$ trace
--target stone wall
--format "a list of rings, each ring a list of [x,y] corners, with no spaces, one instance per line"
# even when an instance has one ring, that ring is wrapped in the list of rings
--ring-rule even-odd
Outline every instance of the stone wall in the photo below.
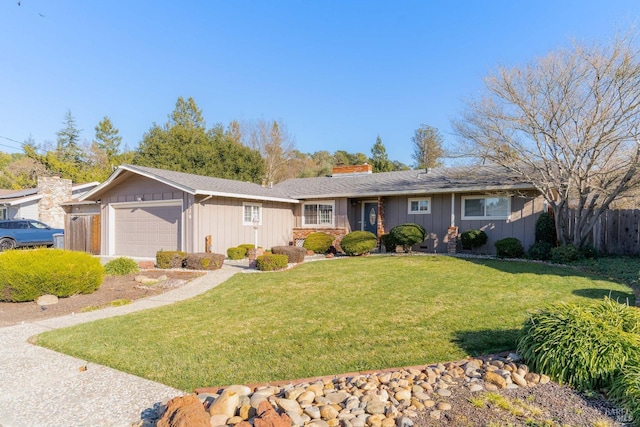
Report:
[[[38,192],[42,197],[38,204],[39,220],[54,228],[64,228],[64,222],[65,212],[61,204],[72,200],[72,181],[67,179],[63,179],[57,176],[51,177],[38,177],[37,186]]]

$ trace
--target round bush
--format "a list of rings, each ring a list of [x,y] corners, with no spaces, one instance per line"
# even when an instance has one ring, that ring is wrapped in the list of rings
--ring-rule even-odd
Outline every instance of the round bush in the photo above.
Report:
[[[266,254],[261,256],[257,257],[256,262],[256,268],[261,271],[269,271],[280,270],[286,268],[288,264],[288,256],[284,254]]]
[[[241,247],[233,247],[227,249],[227,257],[231,260],[239,260],[245,258],[247,251],[245,248]]]
[[[525,360],[532,371],[548,374],[557,381],[568,384],[582,390],[591,390],[601,387],[608,387],[619,372],[633,355],[640,351],[640,310],[627,306],[606,298],[592,304],[560,303],[532,314],[524,324],[517,345],[517,351]]]
[[[551,251],[553,247],[549,242],[539,241],[530,246],[528,253],[528,255],[531,259],[538,260],[551,260]]]
[[[460,236],[461,240],[463,249],[474,249],[478,248],[487,243],[488,237],[486,233],[483,230],[475,229],[464,231]]]
[[[244,257],[247,257],[250,249],[254,249],[256,245],[252,244],[242,244],[237,247],[240,248],[244,249],[245,253],[244,252]]]
[[[564,264],[576,261],[582,258],[582,253],[574,244],[569,244],[554,248],[551,251],[551,261],[555,263],[559,263]]]
[[[139,272],[140,270],[138,263],[134,260],[130,258],[124,257],[120,257],[106,263],[104,267],[106,275],[125,275]]]
[[[104,276],[104,269],[99,259],[83,252],[70,251],[61,249],[44,249],[7,251],[0,254],[0,301],[21,302],[36,300],[40,295],[51,294],[60,297],[68,297],[75,294],[88,294],[94,292],[102,283]]]
[[[494,242],[497,252],[497,256],[501,258],[521,258],[524,254],[524,248],[521,242],[516,238],[505,238]]]
[[[326,233],[318,232],[314,232],[309,235],[304,241],[303,246],[305,249],[310,250],[316,253],[323,254],[327,253],[327,252],[332,245],[334,240],[334,237]]]
[[[551,245],[551,246],[555,246],[556,238],[556,233],[555,224],[553,219],[549,213],[543,211],[540,215],[536,221],[535,228],[535,242],[545,242]]]
[[[395,240],[391,234],[385,234],[381,236],[381,241],[382,243],[385,247],[386,252],[391,253],[395,253],[397,248],[398,244]]]
[[[397,226],[391,229],[389,234],[390,234],[397,245],[402,245],[405,252],[410,252],[412,246],[425,240],[427,233],[424,227],[415,223],[405,223]]]
[[[341,241],[341,246],[344,253],[350,256],[360,255],[370,253],[378,244],[376,236],[372,233],[367,231],[355,231],[347,234]]]

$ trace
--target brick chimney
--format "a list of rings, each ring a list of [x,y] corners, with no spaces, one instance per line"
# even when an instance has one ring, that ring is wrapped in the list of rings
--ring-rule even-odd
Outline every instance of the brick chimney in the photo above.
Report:
[[[38,203],[38,210],[39,220],[54,228],[64,228],[64,222],[65,212],[61,204],[72,199],[72,181],[67,179],[63,179],[58,175],[49,177],[37,177],[37,191],[42,197]]]
[[[333,167],[332,176],[346,176],[368,174],[372,174],[372,166],[366,163],[359,165],[338,165]]]

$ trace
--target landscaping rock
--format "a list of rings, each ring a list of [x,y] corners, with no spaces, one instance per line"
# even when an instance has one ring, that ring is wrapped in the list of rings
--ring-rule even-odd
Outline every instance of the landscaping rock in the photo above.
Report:
[[[225,390],[211,405],[209,408],[209,414],[213,416],[214,415],[226,415],[228,419],[234,416],[240,400],[237,392],[230,390]]]
[[[172,399],[168,402],[164,413],[157,423],[157,427],[211,427],[210,417],[205,410],[203,405],[195,395],[188,395],[186,396],[179,396]]]
[[[505,389],[507,384],[505,378],[495,372],[486,372],[484,378],[485,381],[492,384],[501,389]]]
[[[59,300],[57,296],[53,295],[47,295],[49,294],[45,295],[39,296],[35,303],[39,306],[46,306],[58,304]]]
[[[258,416],[254,418],[254,427],[291,427],[292,422],[289,416],[285,414],[279,415],[267,400],[260,403],[258,410]]]

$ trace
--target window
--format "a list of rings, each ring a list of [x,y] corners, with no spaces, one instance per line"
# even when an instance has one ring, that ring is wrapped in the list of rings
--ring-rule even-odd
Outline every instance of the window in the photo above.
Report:
[[[462,197],[462,219],[508,219],[510,214],[510,197],[504,197],[470,196],[468,197]]]
[[[262,213],[261,204],[255,203],[251,203],[243,202],[243,225],[254,225],[253,220],[254,218],[258,218],[258,224],[262,226]]]
[[[315,225],[322,226],[333,226],[334,222],[334,201],[326,201],[328,202],[308,203],[303,204],[303,226]]]
[[[408,198],[408,214],[431,214],[431,207],[430,198]]]

